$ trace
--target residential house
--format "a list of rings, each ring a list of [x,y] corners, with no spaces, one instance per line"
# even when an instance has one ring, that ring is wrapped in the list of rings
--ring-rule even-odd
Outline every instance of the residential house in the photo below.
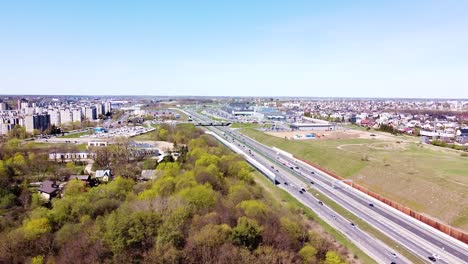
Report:
[[[468,142],[468,128],[461,128],[463,129],[459,129],[459,135],[457,137],[457,142],[461,144],[467,144]]]
[[[84,182],[88,185],[90,185],[91,181],[91,176],[89,175],[72,175],[69,177],[69,181],[74,180],[78,180]]]
[[[59,192],[59,187],[56,183],[55,181],[45,180],[47,181],[42,182],[38,190],[38,193],[45,199],[49,201],[53,198],[57,196]]]
[[[95,174],[95,178],[100,181],[105,182],[109,182],[107,181],[111,180],[112,175],[110,170],[108,169],[106,170],[96,170]]]

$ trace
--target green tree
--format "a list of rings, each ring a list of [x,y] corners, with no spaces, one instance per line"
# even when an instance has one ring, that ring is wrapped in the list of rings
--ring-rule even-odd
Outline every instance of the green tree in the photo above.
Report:
[[[44,262],[44,257],[43,255],[39,255],[34,257],[31,259],[31,264],[43,264]]]
[[[337,252],[333,251],[329,251],[326,253],[325,264],[345,264],[345,263],[340,257]]]
[[[247,201],[243,201],[237,206],[243,209],[247,217],[254,218],[256,218],[260,216],[264,216],[266,214],[267,208],[265,204],[261,201],[257,200],[245,200]]]
[[[212,207],[215,203],[216,199],[215,192],[210,186],[205,184],[206,185],[199,185],[192,187],[184,189],[179,193],[180,197],[187,201],[190,206],[196,211],[199,211],[203,209],[208,209]]]
[[[51,231],[51,227],[47,218],[39,218],[37,219],[31,219],[26,221],[23,225],[23,229],[24,235],[26,239],[31,240],[36,239],[43,234]]]
[[[118,210],[110,214],[103,223],[102,229],[104,230],[103,237],[104,241],[109,245],[114,254],[119,254],[128,248],[138,248],[142,249],[151,247],[154,239],[157,234],[158,228],[161,222],[161,217],[155,213],[143,211],[129,213],[128,210]]]
[[[244,246],[250,250],[255,250],[259,246],[262,241],[262,235],[263,229],[255,220],[244,217],[238,218],[236,227],[233,228],[232,233],[231,239],[235,245]]]
[[[299,252],[299,255],[305,263],[315,263],[316,261],[317,249],[310,245],[311,244],[306,244],[304,247],[303,246]]]

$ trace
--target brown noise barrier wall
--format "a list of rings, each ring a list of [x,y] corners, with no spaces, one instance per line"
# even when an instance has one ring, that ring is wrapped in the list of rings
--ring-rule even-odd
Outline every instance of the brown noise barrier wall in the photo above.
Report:
[[[411,209],[393,201],[382,196],[378,194],[368,190],[368,189],[356,184],[348,182],[343,182],[354,188],[384,203],[424,223],[456,239],[468,244],[468,234],[445,224],[434,220],[419,213],[414,211]],[[294,156],[295,158],[304,162],[318,169],[339,180],[344,180],[346,179],[333,173],[327,170],[309,162],[298,157]]]

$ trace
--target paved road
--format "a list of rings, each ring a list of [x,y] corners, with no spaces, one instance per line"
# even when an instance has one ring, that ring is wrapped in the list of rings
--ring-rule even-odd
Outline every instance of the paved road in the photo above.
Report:
[[[291,172],[286,169],[281,168],[274,162],[262,156],[253,153],[246,147],[242,147],[240,142],[234,140],[229,136],[224,136],[220,129],[210,128],[211,132],[209,132],[224,144],[236,152],[245,156],[248,162],[264,173],[268,174],[268,177],[273,178],[282,183],[277,186],[288,192],[302,203],[312,209],[317,215],[343,234],[346,237],[379,263],[410,263],[407,259],[394,253],[394,251],[385,244],[364,232],[322,202],[315,198],[311,193],[304,191],[307,186],[300,180],[291,175]]]
[[[468,249],[467,245],[392,208],[342,183],[338,182],[333,178],[325,173],[317,170],[307,164],[295,159],[289,155],[263,145],[247,137],[229,129],[210,128],[221,135],[225,133],[237,140],[260,156],[264,156],[271,161],[274,160],[277,165],[289,170],[289,173],[280,175],[287,181],[294,177],[305,182],[315,182],[309,186],[318,190],[348,210],[396,241],[422,259],[429,262],[428,257],[435,254],[440,256],[436,263],[468,263]],[[202,120],[206,121],[205,117],[192,113]],[[284,188],[284,182],[280,182],[280,186]],[[335,184],[340,188],[333,188]],[[369,206],[370,202],[375,206]],[[293,167],[292,171],[289,167]]]

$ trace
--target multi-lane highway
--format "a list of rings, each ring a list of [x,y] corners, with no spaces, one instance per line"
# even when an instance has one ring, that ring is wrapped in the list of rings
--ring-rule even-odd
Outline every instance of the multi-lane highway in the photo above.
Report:
[[[275,177],[280,187],[286,190],[303,203],[310,207],[326,221],[349,237],[369,255],[381,263],[402,263],[408,261],[399,256],[394,257],[393,252],[385,246],[371,247],[366,244],[381,245],[381,241],[371,243],[369,239],[375,240],[334,212],[318,210],[327,206],[319,204],[308,192],[304,192],[301,188],[311,188],[317,190],[389,237],[396,241],[415,255],[428,262],[447,263],[468,263],[468,249],[467,245],[406,215],[395,209],[342,183],[338,182],[331,176],[285,153],[266,146],[228,128],[209,128],[219,137],[227,138],[233,143],[245,150],[248,154],[266,167],[270,169],[270,177]],[[205,117],[191,111],[191,116],[204,121],[211,121]],[[349,234],[359,233],[358,238],[354,239]],[[347,223],[346,228],[336,223]]]
[[[359,229],[359,227],[338,214],[333,210],[306,190],[307,185],[300,180],[295,178],[287,178],[290,172],[278,166],[273,162],[262,156],[254,154],[251,150],[243,145],[238,141],[229,136],[221,136],[213,132],[207,132],[215,137],[224,144],[236,152],[244,155],[247,161],[263,173],[268,174],[267,177],[272,177],[277,181],[283,182],[279,187],[286,191],[302,203],[313,210],[318,216],[328,222],[334,228],[343,233],[346,237],[379,263],[410,263],[407,259],[395,253],[390,247]]]

